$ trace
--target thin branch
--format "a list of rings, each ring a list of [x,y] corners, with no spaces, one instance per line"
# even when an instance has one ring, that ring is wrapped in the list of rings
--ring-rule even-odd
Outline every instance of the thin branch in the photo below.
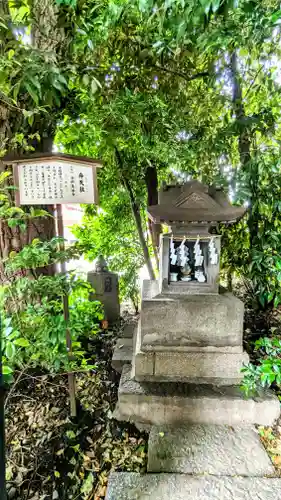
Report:
[[[245,99],[253,86],[255,83],[257,78],[260,73],[264,68],[265,65],[261,65],[254,78],[246,91],[243,99],[245,100]]]
[[[210,73],[207,71],[200,72],[190,76],[180,71],[174,70],[171,69],[157,64],[157,65],[152,66],[154,67],[161,71],[162,71],[179,76],[187,81],[187,82],[192,81],[196,79],[205,77],[206,76],[210,76]]]
[[[27,367],[25,367],[20,371],[18,376],[10,390],[8,394],[7,395],[4,405],[5,410],[6,409],[8,405],[9,400],[14,392],[22,377],[25,371],[26,370],[28,369],[28,365],[25,366]]]

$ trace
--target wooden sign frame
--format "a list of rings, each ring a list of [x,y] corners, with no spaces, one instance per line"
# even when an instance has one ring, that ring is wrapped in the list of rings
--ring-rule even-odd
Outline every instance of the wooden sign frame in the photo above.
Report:
[[[14,184],[17,188],[15,195],[15,202],[17,206],[24,205],[47,205],[70,204],[98,204],[97,170],[102,166],[101,162],[99,160],[95,160],[85,157],[80,157],[58,153],[54,154],[38,154],[11,159],[10,162],[7,156],[4,163],[13,165]],[[26,165],[30,165],[38,163],[47,165],[51,163],[52,167],[55,163],[55,162],[64,163],[68,165],[72,164],[78,167],[80,166],[84,168],[87,167],[92,169],[93,195],[93,200],[86,200],[86,201],[74,199],[65,199],[53,198],[51,203],[50,199],[38,198],[34,201],[24,201],[20,191],[20,167]]]

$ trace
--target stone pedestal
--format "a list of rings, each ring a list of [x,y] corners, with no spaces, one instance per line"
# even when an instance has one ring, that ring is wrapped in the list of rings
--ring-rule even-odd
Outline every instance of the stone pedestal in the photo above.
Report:
[[[140,426],[150,427],[154,425],[183,425],[192,423],[237,425],[244,424],[272,425],[280,413],[280,405],[276,396],[269,391],[261,391],[255,398],[246,398],[238,387],[243,377],[241,370],[243,365],[248,363],[248,354],[243,352],[242,343],[244,306],[242,302],[231,294],[221,289],[219,294],[181,295],[163,293],[159,292],[159,282],[146,280],[143,284],[140,320],[130,343],[132,351],[125,356],[122,350],[126,348],[122,339],[118,342],[114,353],[113,364],[119,372],[123,368],[119,390],[118,403],[115,414],[116,418],[133,422]]]
[[[241,370],[242,366],[248,362],[248,355],[242,350],[243,316],[244,307],[242,302],[231,294],[224,291],[220,294],[200,295],[163,295],[155,290],[155,282],[147,281],[143,284],[141,313],[136,336],[132,376],[137,381],[163,382],[167,381],[222,385],[239,384],[242,377]]]

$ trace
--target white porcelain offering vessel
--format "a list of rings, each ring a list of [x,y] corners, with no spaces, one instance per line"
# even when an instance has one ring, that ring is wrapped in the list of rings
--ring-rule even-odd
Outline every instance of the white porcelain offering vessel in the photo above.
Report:
[[[170,273],[170,281],[173,282],[177,282],[178,274],[179,273]]]

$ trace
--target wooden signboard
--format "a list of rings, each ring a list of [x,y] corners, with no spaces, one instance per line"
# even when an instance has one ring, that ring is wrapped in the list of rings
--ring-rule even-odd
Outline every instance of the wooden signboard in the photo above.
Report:
[[[16,195],[16,201],[17,205],[59,205],[67,203],[90,204],[98,204],[97,175],[97,168],[101,166],[100,162],[88,158],[71,156],[71,155],[54,154],[48,156],[38,155],[12,160],[14,171],[14,180],[15,184],[18,188]]]

